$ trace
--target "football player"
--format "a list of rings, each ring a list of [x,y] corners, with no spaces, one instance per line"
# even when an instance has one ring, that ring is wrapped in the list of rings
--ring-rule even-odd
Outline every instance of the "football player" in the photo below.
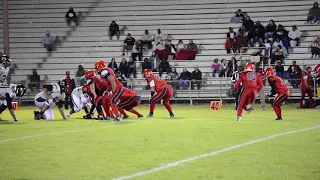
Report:
[[[253,103],[258,92],[262,89],[263,85],[262,79],[259,74],[254,71],[255,67],[250,63],[246,63],[244,71],[239,74],[239,78],[237,82],[236,82],[234,86],[235,90],[239,90],[238,89],[241,83],[242,85],[242,89],[240,93],[239,102],[240,100],[239,106],[237,112],[237,121],[240,121],[241,119],[243,109],[248,110],[249,110],[247,106]]]
[[[163,100],[163,104],[169,113],[171,118],[174,118],[174,113],[173,115],[171,104],[170,106],[170,101],[173,95],[173,88],[169,85],[168,85],[166,81],[158,79],[152,72],[150,69],[146,69],[145,71],[144,69],[144,77],[149,85],[150,85],[151,91],[150,107],[150,111],[148,117],[153,117],[154,110],[156,106],[156,102],[157,103],[162,100]]]
[[[1,62],[0,67],[0,83],[3,87],[3,85],[7,85],[7,82],[6,82],[9,71],[10,70],[11,60],[8,55],[3,55],[2,57],[1,55],[0,64]]]
[[[73,104],[73,108],[67,113],[66,117],[68,118],[73,114],[78,112],[82,109],[83,109],[88,113],[87,105],[91,102],[91,98],[89,97],[88,92],[87,94],[89,88],[88,85],[85,85],[74,89],[71,94],[71,99]]]
[[[123,116],[123,120],[124,119],[130,118],[129,117],[124,110],[128,111],[136,115],[137,115],[138,118],[142,118],[144,116],[134,109],[134,107],[140,105],[141,99],[141,98],[138,94],[138,93],[130,89],[124,87],[123,90],[123,92],[119,99],[120,99],[120,101],[118,105],[118,108],[120,112]]]
[[[282,120],[282,116],[281,107],[284,101],[286,101],[290,95],[290,92],[287,87],[283,82],[282,79],[275,75],[273,68],[269,67],[265,69],[265,75],[267,76],[268,82],[272,89],[271,88],[271,93],[266,97],[271,97],[277,94],[277,95],[272,104],[273,109],[277,116],[278,117],[274,120]]]
[[[112,110],[113,115],[115,115],[115,120],[118,121],[122,120],[119,112],[117,104],[121,95],[123,92],[123,85],[117,78],[112,69],[108,68],[105,63],[104,61],[97,61],[95,64],[95,69],[96,67],[97,71],[105,84],[107,88],[107,91],[109,95],[108,101],[109,99],[109,104]]]
[[[301,91],[300,108],[303,108],[303,103],[306,93],[309,97],[309,108],[313,108],[314,106],[313,99],[313,95],[311,87],[311,75],[312,69],[311,67],[307,67],[306,69],[302,71],[301,81],[300,85],[301,89]]]
[[[19,84],[10,84],[10,86],[9,86],[12,92],[11,93],[7,93],[6,98],[0,102],[1,103],[0,110],[0,114],[7,108],[8,108],[11,115],[14,120],[14,122],[18,122],[18,119],[16,118],[14,110],[12,104],[12,99],[13,101],[16,97],[20,97],[20,98],[26,93],[26,89],[23,85]]]
[[[66,120],[67,119],[64,113],[63,106],[63,102],[65,98],[65,96],[64,87],[60,84],[62,83],[47,83],[43,85],[43,91],[37,94],[35,97],[34,101],[36,106],[40,108],[40,111],[34,110],[35,120],[39,120],[43,119],[50,120],[54,120],[54,114],[52,109],[56,104],[58,107],[61,115],[64,120]]]

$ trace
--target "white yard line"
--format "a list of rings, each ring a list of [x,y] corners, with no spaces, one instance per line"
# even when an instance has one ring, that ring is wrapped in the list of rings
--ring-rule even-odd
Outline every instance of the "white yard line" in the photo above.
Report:
[[[298,130],[294,130],[269,136],[262,138],[243,143],[234,145],[226,148],[215,151],[209,153],[196,156],[185,159],[178,161],[159,166],[149,170],[143,171],[138,172],[133,174],[119,177],[112,179],[115,180],[125,180],[145,175],[157,172],[162,170],[181,165],[181,164],[188,163],[188,162],[212,156],[225,152],[243,147],[249,145],[268,140],[276,138],[282,136],[300,132],[307,131],[315,129],[320,128],[320,125],[316,126],[315,126]]]
[[[140,124],[147,123],[149,122],[133,122],[135,123],[126,124],[120,125],[122,124],[117,125],[113,125],[97,128],[89,128],[85,129],[71,130],[64,131],[51,133],[37,134],[28,136],[24,136],[16,138],[7,139],[3,140],[0,140],[0,143],[3,143],[13,141],[25,139],[29,139],[37,137],[48,136],[61,134],[70,133],[86,131],[93,130],[107,129],[108,128],[121,127],[127,125]]]

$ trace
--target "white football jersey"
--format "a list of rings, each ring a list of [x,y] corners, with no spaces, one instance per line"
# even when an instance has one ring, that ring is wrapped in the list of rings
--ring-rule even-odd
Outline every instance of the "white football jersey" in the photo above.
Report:
[[[0,84],[2,85],[6,85],[7,83],[7,79],[10,68],[8,67],[4,67],[2,64],[0,67]]]
[[[72,96],[73,95],[79,98],[83,96],[83,93],[82,86],[80,87],[75,88],[72,92]]]

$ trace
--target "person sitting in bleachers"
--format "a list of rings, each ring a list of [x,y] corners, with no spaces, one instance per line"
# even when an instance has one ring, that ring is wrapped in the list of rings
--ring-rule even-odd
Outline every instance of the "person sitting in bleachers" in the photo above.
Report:
[[[109,27],[109,37],[111,41],[112,39],[112,37],[116,35],[117,36],[117,40],[119,40],[120,36],[120,30],[118,24],[114,21],[113,20]]]
[[[78,21],[77,16],[72,7],[70,7],[68,11],[67,11],[65,16],[67,24],[69,27],[71,24],[71,22],[75,22],[76,26],[78,25]]]
[[[171,42],[171,40],[168,40],[168,42],[166,46],[166,48],[167,48],[169,53],[168,58],[168,60],[174,60],[176,56],[177,50],[177,49]]]
[[[194,41],[193,40],[189,40],[189,44],[187,44],[186,49],[181,49],[182,47],[186,47],[183,44],[182,40],[179,40],[179,44],[177,45],[178,53],[176,55],[176,60],[194,60],[196,55],[198,52],[198,48],[196,44],[192,42]]]
[[[76,72],[75,78],[74,79],[77,87],[78,86],[82,86],[86,83],[84,78],[82,77],[85,75],[85,71],[82,65],[80,65],[79,64],[78,69]]]
[[[320,57],[320,37],[318,37],[312,42],[311,47],[311,52],[312,54],[311,58],[315,58],[314,57],[316,58],[317,56]]]
[[[263,41],[262,38],[263,40],[263,35],[257,27],[251,34],[250,32],[250,47],[260,47]]]
[[[128,75],[128,63],[126,59],[124,58],[123,57],[120,63],[119,68],[119,69],[121,76],[125,76],[126,78],[130,77]]]
[[[28,86],[32,92],[35,92],[35,89],[37,93],[40,89],[40,77],[37,73],[36,69],[33,69],[32,71],[32,75],[29,76],[30,84],[29,82]]]
[[[316,2],[312,5],[314,6],[310,9],[309,10],[309,14],[307,18],[307,23],[317,23],[320,19],[320,8],[318,7],[318,3]]]
[[[143,46],[141,42],[142,41],[136,40],[135,44],[132,49],[132,53],[131,56],[135,62],[136,61],[138,60],[136,58],[138,55],[139,61],[142,61],[143,50]]]
[[[226,77],[227,65],[227,63],[225,59],[222,59],[220,63],[219,72],[219,77]]]
[[[195,65],[194,70],[191,75],[191,89],[194,89],[194,85],[197,85],[197,89],[200,89],[201,88],[202,78],[202,73],[199,69],[197,65],[196,67]]]
[[[146,45],[147,45],[149,50],[150,49],[153,47],[152,42],[154,38],[153,39],[153,35],[151,35],[147,29],[146,29],[144,34],[143,34],[141,38],[141,42],[143,46]]]
[[[244,15],[241,10],[242,9],[238,9],[235,13],[235,16],[231,18],[230,22],[235,23],[239,23],[244,19]]]
[[[183,72],[181,74],[180,72],[179,82],[178,82],[180,89],[188,89],[189,87],[189,82],[191,79],[191,73],[186,69],[188,68],[183,68]]]
[[[270,20],[268,25],[266,27],[264,37],[268,39],[273,40],[275,38],[276,26],[275,22],[272,20]]]
[[[248,46],[248,42],[246,38],[246,36],[245,38],[241,32],[238,32],[238,34],[236,38],[236,51],[239,52],[240,52],[241,47],[242,49],[242,53],[246,52],[248,50],[246,49]]]
[[[264,43],[262,43],[263,50],[262,48],[261,54],[263,59],[263,63],[266,64],[270,63],[269,62],[269,58],[271,57],[271,52],[270,54],[271,50],[271,45],[269,41],[267,40],[269,39],[264,39]]]
[[[280,38],[281,42],[282,41],[284,48],[286,48],[287,52],[289,47],[288,42],[289,44],[288,31],[280,24],[279,24],[275,33],[275,38]]]
[[[163,72],[169,72],[171,68],[170,65],[167,60],[161,60],[161,61],[158,67],[159,76],[162,77]]]
[[[213,71],[213,77],[215,77],[215,74],[218,73],[219,75],[220,71],[220,64],[218,59],[216,59],[218,58],[214,59],[214,62],[211,67]]]
[[[142,68],[142,75],[144,71],[146,69],[151,69],[152,71],[152,65],[148,58],[144,58],[144,60],[141,66]]]
[[[301,33],[294,24],[292,27],[292,30],[289,31],[288,36],[290,40],[289,43],[290,41],[290,47],[294,47],[299,46],[300,39]]]
[[[276,76],[280,77],[281,78],[285,77],[284,76],[284,67],[281,62],[282,61],[277,61],[277,63],[275,67]]]
[[[74,76],[79,77],[83,77],[85,75],[85,71],[82,65],[79,65],[78,68],[77,72],[76,70],[76,75]]]
[[[274,52],[273,51],[272,57],[271,64],[273,64],[277,61],[281,61],[279,62],[283,63],[283,60],[285,56],[284,57],[284,52],[281,45],[277,45]]]
[[[186,48],[185,43],[184,45],[183,40],[179,40],[177,46],[176,44],[177,50],[178,53],[180,50],[185,50]]]
[[[283,50],[285,58],[288,54],[288,52],[286,48],[284,48],[284,46],[281,40],[279,39],[281,38],[276,38],[276,41],[273,42],[272,47],[272,56],[278,47],[278,45],[280,45],[282,50]]]
[[[178,85],[179,87],[177,80],[179,79],[179,75],[176,70],[176,68],[171,68],[169,72],[168,71],[167,79],[172,87],[175,89],[177,89]]]
[[[254,24],[254,23],[250,18],[249,16],[245,16],[243,21],[242,26],[245,27],[246,31],[249,33],[253,32]]]
[[[161,41],[165,42],[166,40],[166,36],[162,33],[160,29],[158,29],[157,31],[157,35],[156,33],[154,37],[155,45],[156,45],[160,43]]]
[[[300,80],[302,72],[301,68],[296,64],[296,61],[292,61],[292,65],[288,67],[286,74],[286,77],[291,85],[293,86],[291,87],[296,87],[296,88],[300,86]]]
[[[53,43],[55,39],[53,36],[51,36],[49,31],[47,31],[45,36],[42,38],[42,42],[44,46],[47,50],[49,52],[50,52],[54,49],[52,49],[53,47]]]
[[[165,45],[163,40],[159,40],[161,41],[156,45],[156,51],[155,49],[154,54],[161,60],[168,60],[168,55],[171,54],[171,47],[166,47],[166,45]]]
[[[125,54],[125,50],[129,51],[127,50],[130,50],[131,51],[135,43],[135,38],[132,37],[130,33],[128,33],[126,39],[124,40],[123,51],[122,56],[126,55]]]
[[[188,52],[188,60],[194,60],[196,55],[197,53],[198,55],[198,48],[197,44],[194,43],[193,40],[189,40],[189,44],[187,45],[187,49],[186,49]]]
[[[128,77],[129,79],[132,74],[135,79],[136,77],[136,63],[131,56],[130,58],[129,56],[128,69]]]
[[[114,71],[117,71],[118,69],[117,63],[115,62],[115,58],[112,58],[110,64],[109,62],[108,67]]]
[[[231,50],[233,46],[233,41],[229,38],[231,37],[228,37],[225,43],[226,54],[230,54],[231,52]]]
[[[256,21],[254,25],[254,29],[257,29],[255,28],[259,29],[259,31],[262,35],[263,38],[264,36],[265,30],[264,26],[259,22],[261,21]]]

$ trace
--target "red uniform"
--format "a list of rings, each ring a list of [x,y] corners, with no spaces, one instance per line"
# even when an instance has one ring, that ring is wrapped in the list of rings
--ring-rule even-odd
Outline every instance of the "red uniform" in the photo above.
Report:
[[[118,105],[119,110],[124,116],[128,116],[125,112],[124,110],[126,110],[135,114],[139,117],[142,117],[142,115],[134,109],[133,108],[141,104],[141,99],[137,92],[134,91],[130,89],[124,88],[123,87],[123,92],[120,98],[119,97],[120,101]]]
[[[313,108],[314,107],[313,100],[313,95],[311,87],[311,75],[308,71],[304,70],[302,72],[300,87],[301,87],[301,95],[300,104],[300,108],[303,108],[303,101],[305,97],[305,95],[306,93],[309,97],[309,108]],[[307,87],[304,82],[306,79],[307,81]]]
[[[157,103],[162,100],[163,100],[163,104],[166,108],[172,117],[173,117],[172,109],[170,103],[169,103],[171,98],[173,95],[173,88],[169,85],[168,85],[166,81],[162,80],[159,80],[154,74],[150,73],[148,77],[146,77],[147,82],[150,86],[152,89],[153,87],[156,93],[151,97],[150,102],[150,115],[153,115],[153,112]]]
[[[242,89],[240,93],[239,98],[240,103],[237,112],[237,116],[240,117],[241,117],[243,109],[246,109],[246,106],[250,104],[254,101],[257,94],[257,92],[259,92],[263,86],[262,78],[261,78],[259,74],[254,71],[244,71],[239,74],[239,78],[237,82],[235,83],[234,88],[237,90],[242,82]]]
[[[117,78],[112,69],[108,68],[109,67],[105,67],[100,71],[100,75],[103,80],[104,83],[107,87],[107,91],[112,92],[112,94],[108,97],[110,107],[111,106],[113,113],[116,117],[120,117],[120,115],[118,111],[117,103],[119,100],[119,99],[123,92],[123,85]],[[115,82],[115,85],[116,87],[114,92],[111,91],[113,91],[111,84],[111,83],[108,79],[107,80],[108,76],[112,76]]]
[[[278,118],[282,119],[281,108],[282,105],[284,101],[286,101],[290,95],[290,92],[287,87],[283,82],[282,79],[275,75],[270,75],[268,78],[268,82],[270,85],[272,89],[271,90],[271,95],[273,95],[277,94],[277,95],[272,104],[272,106]]]

